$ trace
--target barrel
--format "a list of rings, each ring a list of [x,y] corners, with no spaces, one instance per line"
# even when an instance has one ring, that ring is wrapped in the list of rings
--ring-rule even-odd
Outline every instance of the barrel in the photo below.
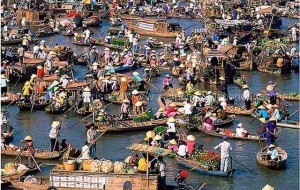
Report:
[[[276,65],[278,66],[276,67],[283,67],[283,58],[278,58],[277,61]]]
[[[42,66],[38,66],[37,69],[37,76],[38,78],[42,78],[44,75],[44,68]]]

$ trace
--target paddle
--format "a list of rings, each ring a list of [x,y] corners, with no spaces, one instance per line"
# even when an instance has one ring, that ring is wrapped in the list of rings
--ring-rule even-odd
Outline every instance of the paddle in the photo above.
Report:
[[[67,117],[66,113],[70,111],[72,109],[74,109],[72,108],[76,106],[76,104],[72,105],[74,106],[70,106],[72,107],[70,108],[60,116],[63,117]]]
[[[157,90],[160,91],[159,89],[147,81],[143,81],[145,82]]]
[[[19,158],[24,150],[24,148],[17,156],[13,161],[13,163]]]
[[[284,139],[278,136],[277,136],[273,133],[269,131],[267,132],[271,134],[275,136],[273,137],[276,137],[285,142],[286,143],[290,144],[295,147],[298,148],[300,147],[296,145],[292,143],[291,143]]]
[[[31,157],[36,165],[40,172],[41,173],[42,173],[40,168],[32,154],[31,153]]]
[[[298,109],[290,115],[287,119],[288,119],[293,116],[293,115],[299,111],[299,109]]]

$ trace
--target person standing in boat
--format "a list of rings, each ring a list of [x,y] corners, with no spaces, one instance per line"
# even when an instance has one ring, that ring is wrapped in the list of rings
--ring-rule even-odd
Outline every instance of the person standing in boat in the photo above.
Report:
[[[1,74],[1,94],[2,96],[6,96],[7,90],[7,84],[9,81],[4,74]]]
[[[243,87],[242,87],[244,90],[243,94],[243,98],[245,102],[245,104],[246,110],[250,110],[251,108],[251,104],[250,95],[249,86],[247,85],[243,85]]]
[[[87,134],[87,142],[88,142],[90,147],[89,149],[91,157],[94,157],[92,158],[96,157],[96,135],[99,130],[98,129],[96,130],[94,125],[93,122],[90,126],[90,129],[88,129]]]
[[[19,47],[17,51],[19,57],[19,61],[22,66],[23,64],[25,50],[23,46],[19,45]]]
[[[36,166],[35,162],[34,161],[35,157],[34,159],[35,149],[33,145],[32,138],[31,136],[26,136],[22,142],[26,143],[25,144],[25,149],[29,152],[30,156],[28,158],[28,168],[35,168]]]
[[[85,111],[88,111],[89,110],[89,106],[91,99],[91,94],[90,89],[88,86],[84,88],[83,91],[82,98],[83,96],[83,106]]]
[[[106,47],[104,50],[104,52],[105,64],[111,63],[110,62],[111,58],[111,54],[110,49]]]
[[[121,107],[121,118],[120,116],[121,120],[125,120],[128,119],[129,109],[129,105],[130,101],[128,99],[124,99],[122,104]]]
[[[86,141],[85,140],[85,144],[82,148],[82,152],[81,150],[82,154],[81,158],[82,160],[86,159],[90,159],[90,150],[88,145],[90,144]]]
[[[24,86],[22,90],[23,91],[23,95],[25,99],[25,102],[30,102],[30,91],[34,90],[33,89],[33,88],[30,83],[31,82],[27,81]]]
[[[50,150],[51,152],[59,150],[58,149],[59,145],[58,140],[60,128],[60,122],[58,121],[53,121],[51,125],[51,129],[49,134],[50,142]]]
[[[230,155],[230,151],[232,150],[231,144],[228,142],[227,141],[227,136],[223,136],[223,139],[224,141],[218,145],[213,148],[216,150],[219,148],[221,148],[221,162],[220,171],[223,172],[227,172],[228,168]]]
[[[270,100],[270,104],[274,105],[276,104],[277,94],[275,90],[274,91],[274,86],[275,88],[276,84],[272,84],[272,81],[269,81],[269,83],[267,87],[266,88],[268,97],[269,95]]]
[[[266,130],[267,142],[268,146],[269,146],[274,143],[275,139],[276,131],[276,119],[275,117],[271,117],[267,123],[266,126]]]

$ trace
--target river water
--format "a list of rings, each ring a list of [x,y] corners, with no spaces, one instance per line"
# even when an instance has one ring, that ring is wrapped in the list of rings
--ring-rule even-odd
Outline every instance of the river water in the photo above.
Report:
[[[271,184],[276,190],[291,189],[299,189],[299,149],[294,146],[299,144],[299,130],[281,128],[279,134],[281,139],[276,140],[276,144],[280,145],[285,149],[288,154],[287,166],[285,170],[280,171],[270,170],[257,164],[256,158],[256,154],[260,147],[259,143],[253,142],[233,140],[229,140],[233,147],[232,155],[234,159],[257,173],[256,175],[237,163],[233,162],[233,166],[236,170],[232,178],[224,177],[217,177],[199,174],[194,172],[189,172],[188,182],[194,185],[202,183],[207,183],[205,189],[212,190],[220,189],[225,190],[261,189],[267,184]],[[86,140],[86,130],[81,122],[73,126],[72,125],[78,122],[82,117],[70,111],[67,118],[64,118],[59,115],[54,115],[48,114],[44,111],[24,112],[19,111],[17,105],[8,107],[10,123],[15,127],[15,132],[14,139],[12,143],[16,145],[21,145],[20,140],[27,135],[31,135],[34,140],[34,144],[36,148],[49,148],[49,140],[48,135],[52,121],[57,120],[62,121],[61,139],[66,138],[77,148],[81,148]],[[145,135],[145,132],[134,132],[136,133],[106,134],[97,141],[97,154],[98,158],[104,158],[112,160],[123,160],[132,153],[125,148],[136,142],[141,142]],[[271,80],[278,83],[277,87],[280,92],[290,92],[299,91],[299,75],[294,73],[282,76],[262,73],[257,71],[251,72],[242,71],[247,74],[251,93],[256,94],[267,85],[268,81]],[[186,132],[195,135],[197,144],[203,144],[205,149],[210,150],[219,143],[222,142],[222,139],[205,135],[199,132]],[[234,130],[240,121],[245,125],[247,130],[251,132],[255,132],[260,123],[255,120],[251,126],[252,117],[237,116],[232,126],[227,127]],[[72,38],[60,34],[54,36],[54,42],[53,46],[57,43],[72,47],[77,54],[84,52],[85,47],[72,45]],[[167,183],[172,184],[174,176],[181,167],[177,165],[176,160],[169,158],[165,158],[167,165]],[[195,25],[189,29],[203,27],[202,23],[196,20],[174,19],[175,22],[179,21],[185,28]],[[75,78],[82,80],[86,72],[86,66],[82,66],[76,65],[74,69]],[[96,37],[105,34],[110,22],[104,20],[102,28],[93,28]],[[157,104],[156,99],[159,93],[155,88],[151,88],[151,94],[153,98],[149,106],[157,111]],[[230,94],[240,94],[243,92],[232,84],[228,88]],[[162,77],[153,78],[153,84],[159,88],[161,88]],[[291,113],[300,107],[297,102],[289,102]],[[116,114],[119,112],[119,106],[113,105],[109,107],[109,112]],[[42,169],[42,175],[47,176],[52,166],[46,166],[44,165]],[[283,19],[285,27],[298,21],[294,20]],[[12,158],[2,157],[2,166]],[[18,84],[15,90],[16,93],[21,90],[23,84]],[[299,120],[298,114],[295,114],[291,119]],[[198,86],[201,88],[209,88],[209,86]],[[43,38],[49,44],[49,38]],[[180,131],[187,131],[181,127]],[[175,81],[175,87],[179,86]],[[97,49],[104,49],[102,46]],[[163,76],[167,71],[163,71]],[[143,69],[139,68],[140,72]]]

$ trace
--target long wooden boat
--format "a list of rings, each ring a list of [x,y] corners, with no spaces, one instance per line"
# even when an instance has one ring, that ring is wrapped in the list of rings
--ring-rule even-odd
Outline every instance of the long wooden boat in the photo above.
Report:
[[[20,93],[14,94],[9,92],[5,94],[7,95],[3,97],[2,95],[1,98],[1,105],[5,105],[12,104],[19,100],[20,100],[21,96],[21,95]]]
[[[1,180],[7,181],[10,182],[16,180],[25,175],[30,175],[35,173],[39,171],[39,168],[41,168],[43,164],[42,162],[39,162],[37,163],[38,167],[36,166],[33,168],[22,170],[19,172],[18,172],[11,174],[7,175],[3,175],[1,176]]]
[[[148,36],[155,36],[165,38],[173,38],[177,36],[181,30],[180,26],[177,24],[171,24],[167,22],[158,20],[143,19],[139,19],[131,20],[133,19],[127,20],[129,19],[124,19],[127,25],[130,30],[133,30],[141,35]],[[170,30],[171,28],[171,32]]]
[[[23,40],[23,38],[19,38],[21,39],[14,39],[6,41],[2,40],[1,39],[1,44],[4,45],[10,45],[17,44],[21,44]],[[40,39],[36,38],[32,38],[34,39],[29,40],[29,43],[35,43]]]
[[[222,137],[226,134],[227,137],[231,139],[243,140],[258,141],[265,141],[268,139],[264,138],[260,138],[257,134],[250,134],[246,137],[238,137],[235,132],[229,129],[216,128],[215,130],[209,131],[206,130],[200,126],[199,128],[198,126],[199,131],[208,135],[218,137]],[[232,135],[228,135],[227,130],[229,130],[231,134]]]
[[[35,149],[35,159],[42,160],[56,160],[60,158],[65,154],[68,149],[67,149],[60,151],[56,151],[52,152],[48,150],[40,149]],[[20,154],[20,151],[22,151],[23,147],[17,147],[15,146],[14,150],[1,150],[1,154],[3,157],[3,155],[7,156],[11,156],[15,157],[19,155],[19,153],[21,157],[30,157],[30,155],[28,151],[24,151]]]
[[[64,104],[59,107],[58,108],[53,106],[52,104],[48,105],[45,109],[48,113],[55,114],[60,114],[65,112],[66,110],[67,112],[68,107],[69,107],[67,103],[65,104]]]
[[[96,122],[94,123],[97,128],[101,131],[103,131],[107,130],[106,132],[114,133],[123,132],[128,132],[139,131],[150,130],[156,127],[156,126],[165,125],[166,125],[167,121],[168,118],[162,118],[164,119],[151,120],[151,121],[136,123],[132,120],[124,121],[116,121],[118,120],[112,121],[115,123],[104,122],[106,123],[100,122]],[[87,127],[90,125],[86,125]]]
[[[19,108],[20,111],[30,111],[31,109],[36,110],[43,110],[50,104],[39,104],[35,103],[33,106],[33,109],[32,107],[32,103],[28,102],[30,103],[25,103],[25,101],[20,100],[22,101],[17,101],[16,104]]]
[[[27,190],[33,190],[31,189],[38,190],[45,190],[49,189],[50,186],[49,181],[49,177],[42,177],[44,178],[40,178],[40,182],[38,183],[32,183],[24,182],[24,180],[15,180],[11,181],[12,186],[18,189]]]
[[[279,155],[279,159],[277,160],[268,160],[266,159],[267,155],[267,151],[268,147],[266,147],[262,149],[257,153],[256,157],[259,164],[271,169],[275,169],[280,170],[284,169],[286,165],[286,161],[288,157],[286,151],[279,147],[276,147],[277,150]]]
[[[103,39],[100,38],[100,39],[94,42],[94,44],[97,44],[98,45],[107,47],[113,50],[122,50],[126,48],[125,44],[124,46],[112,44],[105,43]]]
[[[255,110],[255,108],[251,108],[250,110],[246,110],[245,108],[238,106],[230,106],[226,109],[226,113],[228,113],[238,115],[251,115]]]
[[[210,80],[209,78],[205,77],[200,77],[199,79],[201,83],[208,85],[218,85],[218,83]]]
[[[205,167],[203,167],[200,163],[195,160],[191,160],[179,157],[180,156],[176,156],[177,162],[180,166],[181,165],[186,168],[191,169],[196,172],[203,174],[210,175],[226,177],[228,176],[232,176],[235,170],[234,169],[230,169],[226,172],[219,171],[215,170],[209,170],[207,166]]]
[[[247,85],[249,83],[247,82],[243,82],[241,79],[241,77],[234,77],[233,81],[234,83],[235,84],[239,87],[243,88],[242,87],[243,85]]]
[[[85,46],[96,45],[98,44],[96,44],[92,41],[91,41],[88,43],[84,43],[79,41],[73,40],[72,42],[76,45]]]
[[[296,129],[300,129],[300,121],[286,120],[281,120],[283,121],[276,122],[276,126],[284,128]],[[253,113],[250,115],[256,118],[260,121],[259,118],[261,117],[255,113]]]
[[[214,124],[214,127],[219,128],[220,127],[224,127],[230,125],[234,122],[235,118],[235,115],[229,115],[227,119],[223,120],[216,124]]]
[[[277,93],[277,97],[280,99],[288,101],[300,101],[300,97],[299,93],[297,94],[287,94]],[[263,89],[260,90],[263,95],[267,95],[267,91]]]

